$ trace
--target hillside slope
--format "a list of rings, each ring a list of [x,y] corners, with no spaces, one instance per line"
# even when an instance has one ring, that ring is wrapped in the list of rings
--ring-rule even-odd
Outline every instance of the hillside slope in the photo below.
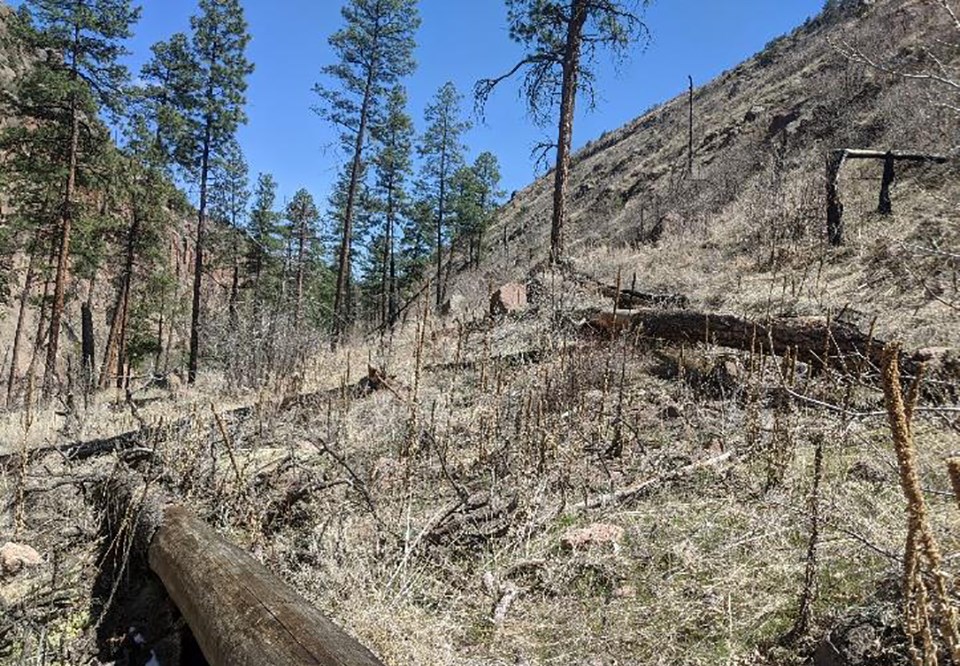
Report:
[[[847,245],[838,250],[825,247],[824,161],[829,150],[842,147],[947,153],[956,147],[957,118],[936,106],[945,93],[933,86],[906,81],[848,60],[839,50],[855,47],[892,67],[909,67],[920,47],[950,36],[950,19],[935,2],[886,0],[819,18],[768,45],[763,52],[695,91],[695,177],[686,178],[687,97],[678,97],[592,142],[576,155],[570,181],[568,251],[575,265],[611,283],[619,269],[627,281],[636,273],[638,284],[688,294],[699,307],[749,314],[820,314],[843,309],[861,325],[877,315],[879,331],[903,337],[911,344],[960,344],[957,311],[936,299],[953,281],[950,262],[932,261],[924,249],[957,247],[959,191],[956,165],[901,166],[893,191],[894,215],[888,218],[874,215],[883,165],[878,162],[848,163],[841,174],[841,189],[846,205]],[[483,307],[476,285],[492,288],[506,276],[524,280],[546,257],[552,200],[552,173],[512,197],[491,235],[489,258],[480,275],[468,274],[458,284]],[[664,230],[658,243],[643,242],[658,221]]]

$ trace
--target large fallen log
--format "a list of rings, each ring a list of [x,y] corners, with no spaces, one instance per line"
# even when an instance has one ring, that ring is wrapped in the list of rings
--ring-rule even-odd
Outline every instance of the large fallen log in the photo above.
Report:
[[[197,416],[191,415],[167,422],[161,422],[155,425],[146,425],[112,435],[61,444],[45,445],[26,449],[26,455],[31,458],[57,452],[70,461],[79,461],[110,453],[150,448],[158,442],[167,440],[189,432],[197,420]],[[225,411],[222,416],[230,431],[254,414],[255,407],[244,406]],[[0,454],[0,469],[5,468],[14,461],[20,460],[21,450]],[[210,427],[215,427],[211,422]]]
[[[104,514],[104,524],[114,542],[123,533],[138,561],[145,561],[158,578],[185,621],[210,666],[244,665],[315,666],[384,666],[372,653],[320,612],[313,605],[247,553],[221,536],[183,505],[175,503],[163,489],[143,482],[135,475],[123,474],[102,481],[95,496]]]
[[[627,309],[647,307],[687,309],[690,300],[683,294],[656,292],[644,292],[636,289],[636,277],[635,273],[630,288],[606,284],[588,274],[568,268],[567,273],[569,277],[580,284],[596,288],[602,296],[612,299],[616,299],[617,307]]]
[[[163,511],[163,520],[148,546],[148,561],[185,619],[205,657],[212,666],[245,665],[384,666],[373,654],[322,614],[311,604],[247,553],[227,541],[182,506],[172,506]]]
[[[845,372],[863,371],[879,368],[885,342],[877,339],[848,323],[820,318],[781,318],[764,321],[755,321],[729,314],[714,314],[685,310],[642,309],[599,312],[595,310],[581,313],[580,319],[583,330],[608,336],[630,331],[637,332],[646,337],[688,344],[703,343],[759,353],[780,355],[795,354],[797,359],[821,368],[832,367]],[[960,360],[950,350],[934,349],[901,354],[901,367],[906,375],[914,376],[922,363],[929,367],[928,377],[953,380],[960,378]]]
[[[42,456],[49,453],[58,452],[71,461],[78,461],[115,452],[119,453],[136,449],[148,448],[157,442],[164,441],[189,431],[198,419],[192,414],[169,422],[149,425],[107,436],[80,441],[29,448],[26,453],[31,457]],[[329,400],[348,395],[353,398],[360,398],[385,388],[404,400],[391,385],[385,375],[375,368],[369,367],[367,376],[354,384],[320,391],[300,394],[283,399],[278,408],[282,411],[298,408],[319,408]],[[231,432],[256,413],[259,405],[247,405],[224,411],[221,416]],[[0,470],[20,459],[21,451],[0,454]]]
[[[612,299],[616,299],[618,306],[627,309],[642,307],[678,308],[685,309],[689,303],[688,298],[681,294],[641,292],[635,289],[622,288],[618,290],[616,286],[601,284],[599,290],[602,296]]]

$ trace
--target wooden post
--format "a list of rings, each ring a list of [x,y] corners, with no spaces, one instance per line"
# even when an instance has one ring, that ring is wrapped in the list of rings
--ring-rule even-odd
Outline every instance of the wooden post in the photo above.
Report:
[[[882,152],[874,150],[854,149],[832,150],[827,156],[826,161],[827,231],[830,244],[836,246],[843,244],[843,207],[839,193],[839,172],[846,159],[871,159],[884,161],[884,168],[878,212],[888,216],[892,211],[892,204],[890,194],[890,188],[895,178],[894,161],[933,162],[941,165],[951,159],[943,155],[916,153],[903,153],[891,151]]]
[[[846,157],[846,150],[834,150],[828,154],[826,161],[826,193],[827,215],[827,232],[828,240],[831,246],[839,246],[843,244],[843,205],[839,193],[839,171]]]
[[[895,179],[894,153],[888,151],[884,157],[884,166],[880,193],[879,197],[878,212],[883,215],[888,215],[892,214],[892,203],[890,193],[890,188]]]
[[[159,576],[170,596],[184,617],[204,655],[212,666],[310,665],[315,666],[384,666],[373,654],[322,614],[311,604],[247,553],[227,541],[182,506],[171,506],[164,511],[161,525],[150,542],[148,556],[150,568]]]

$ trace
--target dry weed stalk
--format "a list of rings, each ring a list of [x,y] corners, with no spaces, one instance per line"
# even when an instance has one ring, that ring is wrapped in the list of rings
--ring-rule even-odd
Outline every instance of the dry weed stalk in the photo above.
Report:
[[[960,664],[960,637],[958,633],[956,611],[949,600],[947,579],[942,568],[942,555],[930,524],[924,495],[920,483],[916,453],[906,405],[901,391],[899,364],[900,348],[898,344],[890,344],[883,350],[882,365],[882,376],[887,412],[898,462],[901,487],[908,504],[908,532],[904,557],[903,591],[904,595],[905,629],[911,641],[914,663],[936,663],[935,651],[931,652],[929,629],[924,628],[929,622],[926,583],[923,578],[919,562],[921,556],[925,559],[930,577],[933,604],[939,620],[941,634],[947,646],[953,663]],[[919,632],[924,644],[922,660],[915,652],[914,642]],[[912,404],[909,409],[911,415],[914,409]]]
[[[237,462],[231,437],[220,414],[216,410],[214,403],[210,402],[210,408],[224,444],[227,450],[231,465],[236,476],[238,491],[243,491],[246,486],[241,470]]]
[[[955,498],[960,506],[960,457],[954,457],[947,460],[946,464]]]
[[[810,532],[806,557],[804,583],[800,598],[797,618],[786,638],[786,642],[792,642],[805,634],[809,626],[812,612],[812,604],[817,594],[817,574],[820,519],[819,521],[820,501],[820,488],[822,480],[824,444],[825,439],[823,433],[815,433],[815,449],[813,475],[813,481],[809,499],[810,515]]]

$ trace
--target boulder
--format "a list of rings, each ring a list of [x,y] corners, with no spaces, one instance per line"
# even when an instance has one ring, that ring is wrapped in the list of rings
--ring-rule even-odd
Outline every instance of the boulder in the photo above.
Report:
[[[571,528],[565,531],[561,537],[561,545],[564,549],[576,551],[585,550],[592,548],[610,549],[614,552],[618,551],[624,536],[624,529],[617,525],[606,523],[594,523],[585,527],[579,528]]]
[[[490,298],[490,314],[493,316],[499,316],[524,311],[527,307],[527,290],[525,285],[518,283],[507,283],[494,291]]]
[[[886,666],[893,664],[909,663],[906,657],[906,640],[901,627],[899,604],[889,603],[866,607],[838,620],[833,627],[821,640],[815,649],[812,658],[813,666]]]
[[[765,112],[765,107],[761,105],[755,105],[747,112],[744,118],[745,122],[752,122],[755,120]]]
[[[7,577],[13,576],[19,573],[22,569],[37,566],[42,563],[42,558],[36,550],[29,546],[10,542],[6,542],[0,549],[0,575]]]

